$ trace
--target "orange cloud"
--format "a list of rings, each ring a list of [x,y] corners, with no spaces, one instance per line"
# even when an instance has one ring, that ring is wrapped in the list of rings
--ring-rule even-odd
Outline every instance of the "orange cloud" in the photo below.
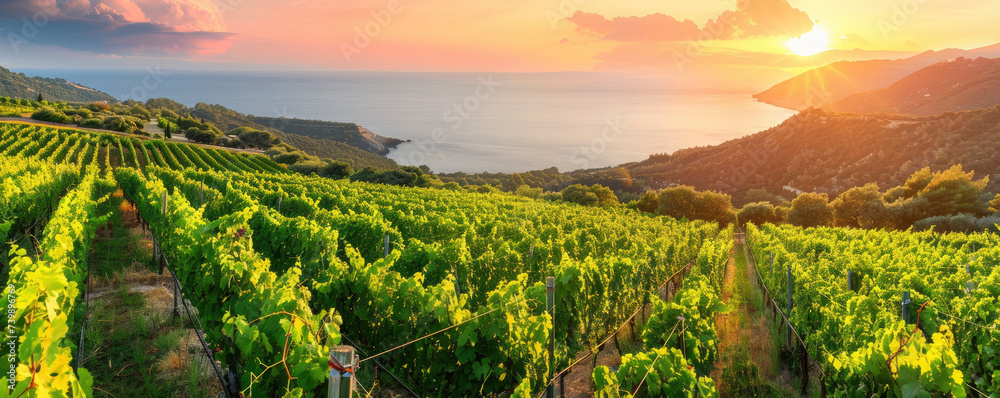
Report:
[[[718,18],[708,23],[705,30],[720,39],[741,39],[757,37],[778,36],[797,37],[811,30],[813,26],[813,22],[805,12],[793,7],[785,0],[738,0],[736,11],[730,10],[724,11]]]
[[[680,41],[687,40],[696,35],[701,31],[694,22],[689,20],[680,21],[671,16],[660,13],[656,13],[641,17],[636,16],[624,17],[617,17],[610,20],[596,13],[587,13],[578,11],[567,20],[577,25],[577,32],[590,32],[600,35],[609,40],[629,42],[642,41]]]

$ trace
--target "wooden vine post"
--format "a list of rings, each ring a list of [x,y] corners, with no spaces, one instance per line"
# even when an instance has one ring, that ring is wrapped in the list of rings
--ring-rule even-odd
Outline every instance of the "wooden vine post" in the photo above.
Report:
[[[807,390],[809,379],[809,366],[807,352],[806,348],[803,343],[800,347],[800,356],[801,378],[801,395],[806,396],[808,392]]]
[[[357,364],[354,347],[350,346],[337,346],[332,349],[329,356],[330,378],[328,393],[328,398],[351,398],[354,390],[356,381],[354,375]]]
[[[157,240],[154,240],[154,244],[156,245],[156,259],[158,263],[159,267],[159,274],[163,275],[165,264],[162,251],[160,244]],[[168,217],[168,202],[169,198],[166,191],[164,191],[163,198],[163,203],[162,212],[164,217]]]
[[[554,359],[555,349],[555,292],[555,277],[546,277],[546,307],[551,317],[552,330],[550,334],[549,349],[549,374],[548,378],[550,381],[546,390],[546,394],[547,398],[554,398],[554,385],[551,381],[554,376],[555,358]]]
[[[910,292],[907,291],[902,293],[901,305],[902,317],[903,321],[904,319],[905,324],[911,324],[909,313],[908,308],[909,310],[909,305],[911,301],[910,298]]]
[[[787,343],[790,347],[791,343],[792,331],[790,321],[791,313],[793,306],[793,285],[791,269],[791,264],[789,263],[787,270],[787,310],[786,317],[788,325]]]

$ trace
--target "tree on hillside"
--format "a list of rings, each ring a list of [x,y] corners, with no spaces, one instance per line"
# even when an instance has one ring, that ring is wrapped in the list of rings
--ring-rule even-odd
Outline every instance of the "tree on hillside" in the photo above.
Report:
[[[813,193],[807,192],[801,194],[792,201],[792,207],[788,215],[788,222],[794,225],[804,227],[832,226],[834,219],[834,209],[829,203],[828,195],[824,193]]]
[[[933,209],[927,200],[923,198],[913,198],[908,200],[899,200],[886,206],[887,222],[888,226],[901,230],[905,230],[913,226],[916,222],[929,217]]]
[[[636,203],[636,208],[641,211],[649,213],[657,213],[659,205],[658,193],[654,191],[648,191],[639,198]]]
[[[289,152],[278,155],[271,158],[276,162],[282,164],[291,165],[299,162],[305,159],[307,155],[303,152],[295,151],[297,152]]]
[[[915,197],[918,193],[926,188],[929,183],[933,180],[934,176],[929,167],[924,167],[924,168],[912,174],[903,185],[905,189],[902,193],[901,198],[906,199]]]
[[[740,226],[745,226],[748,222],[757,225],[762,225],[767,223],[778,224],[784,222],[785,215],[769,202],[755,202],[746,205],[738,211],[738,217]]]
[[[581,184],[575,184],[569,186],[562,190],[561,196],[563,201],[589,206],[608,207],[618,204],[617,197],[611,189],[598,184],[588,187]]]
[[[579,204],[585,206],[596,206],[598,202],[597,195],[591,192],[584,186],[580,184],[575,184],[567,187],[560,192],[564,201]]]
[[[162,109],[158,112],[160,112],[160,116],[164,118],[176,120],[179,117],[177,113],[169,109]]]
[[[40,93],[39,93],[36,101],[40,103],[44,101],[43,95]]]
[[[835,224],[839,226],[858,228],[875,228],[884,224],[886,215],[885,206],[883,195],[876,184],[871,183],[861,187],[854,187],[838,196],[831,204],[834,210]]]
[[[918,192],[917,197],[927,199],[933,210],[931,216],[941,216],[965,213],[977,215],[985,215],[988,207],[979,199],[989,180],[988,176],[978,181],[974,181],[974,171],[964,172],[961,164],[940,172],[934,173],[926,185]]]
[[[533,188],[525,184],[521,184],[517,189],[515,194],[518,196],[526,197],[534,199],[540,198],[543,193],[543,188]]]
[[[727,226],[735,216],[731,196],[713,191],[696,191],[692,186],[680,186],[661,190],[658,195],[657,213],[679,219],[683,218],[714,221]],[[640,205],[644,205],[644,198],[640,198]]]
[[[172,137],[171,130],[171,126],[168,124],[167,124],[164,130],[164,134],[166,139],[171,139]]]
[[[775,206],[777,206],[784,202],[784,199],[776,195],[770,193],[767,189],[760,188],[758,189],[750,189],[743,196],[743,201],[747,203],[767,202]]]
[[[990,208],[990,210],[995,213],[1000,213],[1000,194],[998,194],[994,196],[994,198],[989,202]]]
[[[349,164],[338,161],[330,161],[327,165],[321,168],[318,175],[329,178],[338,179],[348,178],[353,173],[353,169]]]
[[[266,150],[279,143],[278,138],[272,133],[247,127],[240,127],[230,131],[228,135],[235,135],[244,143],[249,147]]]
[[[206,144],[213,144],[217,141],[219,137],[214,131],[206,129],[201,129],[196,127],[192,127],[185,131],[185,137],[190,140],[196,142]]]

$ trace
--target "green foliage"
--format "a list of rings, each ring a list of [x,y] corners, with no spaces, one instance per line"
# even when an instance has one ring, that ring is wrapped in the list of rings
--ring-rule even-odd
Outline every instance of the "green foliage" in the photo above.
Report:
[[[619,382],[616,373],[612,372],[605,366],[597,366],[592,373],[592,386],[594,389],[594,398],[620,398],[623,396],[619,388]],[[626,392],[625,396],[630,398],[630,394]]]
[[[416,167],[408,166],[397,169],[381,171],[377,171],[371,168],[366,168],[355,173],[350,176],[350,181],[355,182],[364,182],[407,187],[428,187],[434,179],[432,176],[424,174],[422,170]]]
[[[105,118],[102,125],[103,129],[114,131],[123,132],[131,134],[137,134],[141,132],[145,125],[148,119],[142,119],[134,116],[122,115],[113,115]]]
[[[234,135],[238,137],[240,141],[244,143],[248,147],[260,149],[267,149],[279,142],[278,138],[270,132],[255,129],[247,127],[240,127],[229,132],[229,135]]]
[[[974,172],[964,172],[960,164],[946,170],[934,173],[924,187],[917,191],[916,197],[926,199],[934,210],[929,216],[952,215],[961,213],[980,214],[985,214],[985,207],[979,198],[984,189],[989,182],[988,176],[978,181],[974,181]],[[922,177],[921,182],[927,179]],[[921,170],[921,177],[924,170],[928,169]]]
[[[4,161],[0,162],[0,221],[0,260],[5,260],[9,250],[6,238],[11,231],[19,233],[27,230],[32,223],[41,218],[56,204],[61,194],[70,186],[79,182],[80,176],[75,168],[63,165],[57,166],[35,160],[0,157]]]
[[[164,252],[185,289],[185,294],[199,310],[208,339],[223,347],[236,347],[222,353],[229,365],[236,366],[243,385],[249,393],[270,395],[277,391],[318,393],[326,377],[326,359],[331,347],[339,343],[340,318],[332,308],[314,312],[309,306],[309,291],[299,287],[301,270],[294,266],[280,276],[270,271],[270,263],[253,249],[253,231],[248,224],[258,209],[254,208],[234,208],[231,213],[213,222],[204,219],[201,211],[191,207],[184,195],[176,193],[170,196],[167,214],[162,213],[163,197],[167,190],[158,179],[147,180],[133,169],[119,169],[116,176],[126,193],[137,201],[140,211],[161,243]],[[282,363],[289,364],[291,379],[283,372],[266,371],[270,366]]]
[[[97,206],[104,192],[95,181],[96,173],[89,173],[80,185],[63,198],[48,224],[39,248],[42,254],[37,258],[29,258],[26,251],[15,246],[11,248],[10,278],[2,301],[5,308],[11,308],[11,330],[19,331],[16,341],[11,341],[17,352],[16,380],[9,383],[15,395],[31,397],[54,397],[91,396],[93,380],[85,368],[75,372],[71,364],[76,346],[75,337],[67,335],[75,319],[75,312],[87,267],[86,262],[97,227],[107,221],[105,216],[97,215]],[[9,379],[5,376],[0,382],[7,385]],[[7,301],[13,297],[17,298],[15,303]],[[7,355],[2,359],[6,366]]]
[[[585,206],[607,207],[617,205],[618,201],[613,191],[606,187],[596,184],[588,187],[578,184],[567,186],[561,193],[562,200],[567,202],[579,204]]]
[[[665,215],[678,219],[682,218],[713,221],[725,226],[732,222],[736,214],[733,209],[730,196],[712,191],[696,192],[692,186],[681,186],[662,190],[657,193],[649,192],[639,199],[636,207],[640,210]]]
[[[757,225],[762,225],[767,223],[776,224],[784,223],[785,219],[784,214],[772,204],[767,202],[755,202],[746,205],[737,212],[737,217],[741,226],[745,226],[748,222]]]
[[[103,120],[95,118],[89,118],[91,119],[86,119],[82,121],[79,125],[81,127],[86,128],[99,129],[103,127]]]
[[[35,111],[31,116],[32,119],[49,122],[67,124],[73,122],[73,119],[62,112],[49,107],[42,107]]]
[[[868,184],[863,187],[854,187],[841,194],[831,204],[834,210],[835,224],[841,226],[859,228],[874,228],[884,225],[886,216],[885,205],[883,195],[875,184]]]
[[[771,252],[775,255],[774,273],[761,268],[763,280],[771,292],[783,291],[788,283],[785,270],[790,266],[793,280],[793,307],[790,320],[808,348],[810,356],[823,362],[827,388],[835,396],[964,396],[971,392],[964,385],[971,385],[989,395],[999,393],[1000,348],[996,338],[996,328],[1000,326],[996,301],[1000,272],[996,266],[1000,256],[993,234],[940,234],[821,228],[806,230],[788,226],[765,226],[760,228],[751,225],[747,227],[748,239],[759,263]],[[900,311],[900,292],[911,292],[909,316],[917,325],[904,325]],[[855,285],[852,290],[846,286],[845,273],[854,271]],[[780,308],[787,304],[784,294],[774,297]]]
[[[768,382],[762,379],[757,366],[750,359],[747,349],[739,349],[734,352],[729,365],[722,370],[721,379],[721,384],[723,387],[719,392],[726,397],[745,397],[778,398],[785,396],[782,392]]]
[[[342,179],[347,178],[353,173],[353,169],[348,163],[337,161],[331,161],[321,168],[317,174],[322,177],[337,179]]]
[[[530,171],[521,173],[478,173],[470,174],[461,172],[451,173],[441,173],[437,174],[443,182],[455,182],[463,186],[471,185],[500,187],[503,191],[514,192],[525,186],[542,190],[559,191],[562,187],[567,185],[574,179],[571,175],[559,172],[557,168],[553,167],[547,169]]]
[[[215,144],[220,137],[220,135],[211,129],[203,129],[196,127],[191,127],[184,130],[184,134],[187,139],[196,142],[206,144]]]
[[[543,188],[532,188],[526,185],[520,185],[516,191],[516,195],[530,198],[535,199],[540,198],[543,192]]]
[[[866,395],[893,392],[906,397],[943,395],[962,398],[966,396],[965,380],[953,348],[954,342],[953,334],[947,326],[941,326],[940,332],[934,333],[932,342],[928,342],[923,332],[919,330],[909,337],[903,322],[897,322],[875,332],[872,342],[852,353],[846,352],[828,358],[829,367],[833,369],[831,377],[837,385],[852,386],[866,386]],[[887,363],[885,359],[894,355],[893,361]],[[902,349],[902,342],[906,342],[906,348]]]
[[[306,154],[302,152],[287,152],[275,156],[271,159],[280,164],[291,165],[298,163],[306,159]]]
[[[293,171],[297,173],[305,175],[318,174],[327,164],[324,162],[317,160],[307,160],[309,161],[299,162],[289,166],[289,170]]]
[[[647,397],[662,397],[666,398],[681,397],[693,398],[698,397],[719,397],[711,378],[698,376],[685,359],[683,354],[680,350],[673,348],[659,348],[636,354],[627,354],[622,357],[622,364],[617,375],[621,383],[621,387],[627,391],[645,391]]]
[[[941,233],[965,233],[988,232],[1000,232],[1000,214],[995,214],[980,218],[967,214],[961,214],[952,216],[942,216],[930,217],[916,222],[913,226],[913,230],[918,231],[927,231],[933,229],[934,232]]]
[[[828,195],[824,193],[807,193],[801,194],[793,200],[791,210],[789,211],[787,221],[793,225],[805,227],[832,226],[834,219],[834,208],[829,204]]]
[[[119,135],[9,123],[0,123],[0,140],[9,142],[0,151],[0,155],[31,157],[61,163],[72,163],[78,165],[81,170],[91,165],[99,165],[105,168],[130,167],[143,167],[148,164],[173,168],[178,170],[189,167],[211,170],[222,170],[256,172],[287,173],[285,169],[261,156],[234,153],[192,145],[126,138]]]
[[[728,312],[728,308],[705,278],[691,274],[685,281],[685,285],[672,302],[666,303],[654,298],[650,317],[642,333],[643,345],[648,348],[663,347],[672,348],[684,353],[689,363],[699,375],[709,376],[718,355],[718,342],[715,326],[715,315]]]
[[[543,301],[544,289],[539,282],[544,275],[556,275],[561,310],[555,326],[558,366],[566,366],[576,350],[589,344],[585,337],[605,335],[628,317],[620,308],[637,308],[658,285],[696,255],[703,239],[732,241],[713,224],[641,217],[630,211],[597,209],[535,201],[504,194],[479,195],[461,192],[354,183],[311,177],[184,170],[184,178],[170,177],[177,173],[149,170],[166,184],[197,198],[198,181],[205,181],[206,189],[218,189],[222,196],[208,202],[204,215],[210,219],[225,216],[227,209],[264,206],[281,211],[257,210],[268,215],[251,217],[250,226],[255,232],[254,249],[272,260],[272,271],[279,272],[298,260],[305,278],[312,280],[313,308],[349,306],[355,310],[343,313],[345,329],[369,331],[350,337],[375,353],[402,343],[415,334],[426,335],[481,314],[485,316],[394,353],[396,370],[428,389],[430,395],[478,396],[514,389],[530,378],[532,386],[542,386],[546,368],[545,339],[551,332],[538,303]],[[383,259],[381,243],[385,235],[391,235],[392,254]],[[305,238],[332,235],[323,231],[336,231],[336,247],[330,238],[310,243]],[[435,353],[434,365],[427,368],[427,352]]]

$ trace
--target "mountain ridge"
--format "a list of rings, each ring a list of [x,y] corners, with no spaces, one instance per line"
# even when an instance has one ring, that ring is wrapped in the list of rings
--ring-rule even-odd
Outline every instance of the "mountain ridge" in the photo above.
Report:
[[[30,77],[22,73],[16,73],[0,66],[0,96],[22,99],[36,100],[39,94],[46,100],[54,102],[67,102],[82,103],[99,102],[114,103],[118,102],[114,97],[98,90],[62,79],[55,78]]]
[[[907,76],[895,83],[882,89],[856,94],[828,105],[823,108],[836,112],[863,113],[875,113],[882,112],[926,116],[949,112],[962,111],[985,108],[1000,104],[1000,59],[981,58],[971,59],[960,57],[953,60],[940,62],[922,69]]]
[[[960,163],[980,175],[992,176],[988,191],[1000,192],[1000,105],[991,108],[919,117],[906,115],[833,113],[814,108],[801,112],[779,125],[761,132],[712,146],[683,149],[668,156],[622,165],[632,177],[661,186],[690,185],[700,190],[714,190],[734,196],[735,202],[740,202],[750,190],[763,189],[772,194],[793,195],[800,191],[837,194],[853,187],[875,182],[882,188],[901,185],[910,174],[926,166],[939,171]]]
[[[753,96],[758,101],[781,107],[797,110],[802,110],[812,107],[821,107],[853,95],[886,87],[925,67],[941,62],[961,57],[970,58],[1000,58],[1000,43],[970,50],[955,49],[931,50],[906,58],[890,60],[886,59],[855,61],[840,61],[807,71],[794,77],[781,82]]]

